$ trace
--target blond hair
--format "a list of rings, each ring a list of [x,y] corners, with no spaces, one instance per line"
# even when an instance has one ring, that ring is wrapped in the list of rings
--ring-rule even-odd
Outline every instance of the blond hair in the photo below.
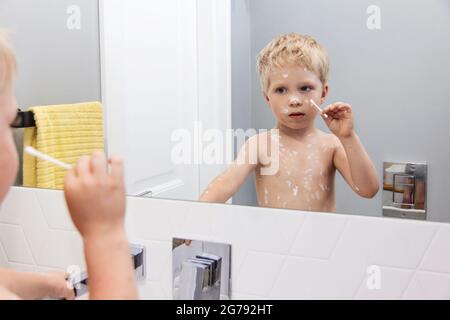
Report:
[[[0,30],[0,90],[4,88],[4,87],[12,82],[15,74],[16,68],[16,59],[14,54],[8,42],[4,31]]]
[[[318,43],[315,39],[307,35],[303,35],[295,33],[288,33],[280,36],[272,40],[257,56],[257,67],[263,91],[266,92],[270,85],[269,81],[270,74],[273,69],[294,65],[304,66],[317,74],[322,83],[326,83],[328,79],[329,65],[329,60],[328,55],[324,47]]]

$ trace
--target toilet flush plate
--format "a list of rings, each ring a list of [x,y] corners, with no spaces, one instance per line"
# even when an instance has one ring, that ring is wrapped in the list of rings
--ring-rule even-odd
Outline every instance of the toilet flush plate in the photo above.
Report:
[[[410,219],[426,220],[427,214],[427,164],[413,163],[407,163],[385,162],[383,168],[383,216]]]
[[[219,243],[194,240],[189,240],[178,238],[174,238],[172,244],[172,271],[173,277],[172,281],[173,297],[174,300],[230,300],[231,269],[231,245]]]

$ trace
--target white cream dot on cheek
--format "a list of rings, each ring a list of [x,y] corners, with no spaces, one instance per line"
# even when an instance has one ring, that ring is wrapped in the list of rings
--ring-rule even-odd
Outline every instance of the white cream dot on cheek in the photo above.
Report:
[[[289,111],[288,107],[284,107],[281,112],[284,114],[288,114],[289,112]]]
[[[283,76],[282,74],[283,78],[287,79],[289,76],[288,74],[283,74]]]

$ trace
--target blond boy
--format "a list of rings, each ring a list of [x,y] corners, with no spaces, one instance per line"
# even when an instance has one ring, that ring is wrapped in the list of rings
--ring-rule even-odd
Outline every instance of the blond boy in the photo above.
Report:
[[[111,168],[111,174],[107,170],[107,162],[103,153],[97,152],[91,157],[82,157],[74,169],[68,173],[66,180],[65,194],[70,213],[75,224],[83,238],[89,277],[90,297],[94,299],[133,299],[138,297],[124,228],[125,198],[122,163],[119,159],[114,158],[110,160]],[[17,113],[17,106],[13,91],[13,82],[16,66],[15,58],[4,36],[0,33],[0,204],[14,181],[18,167],[18,158],[10,127]],[[66,281],[68,275],[64,272],[55,272],[46,274],[28,273],[21,273],[10,270],[0,269],[0,299],[32,299],[47,298],[74,299],[74,291]]]
[[[283,208],[327,212],[336,211],[335,192],[335,173],[337,169],[351,188],[359,195],[366,198],[372,198],[378,193],[379,183],[375,168],[355,131],[352,107],[347,103],[339,102],[329,105],[320,112],[314,104],[321,105],[325,102],[329,89],[328,81],[329,61],[326,51],[316,40],[309,36],[292,33],[278,37],[272,41],[259,53],[257,66],[264,98],[274,114],[277,123],[276,127],[269,132],[251,137],[242,148],[235,162],[223,173],[213,181],[203,193],[200,200],[207,202],[225,202],[235,194],[250,174],[255,173],[255,183],[259,205],[264,207]],[[330,130],[331,134],[323,132],[315,127],[315,120],[319,114]]]

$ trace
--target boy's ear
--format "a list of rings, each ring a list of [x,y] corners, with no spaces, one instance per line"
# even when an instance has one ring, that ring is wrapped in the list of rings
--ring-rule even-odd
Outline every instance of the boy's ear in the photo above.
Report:
[[[266,102],[269,103],[270,103],[270,99],[266,93],[264,92],[262,92],[263,97]]]
[[[324,103],[329,93],[329,88],[328,83],[325,83],[323,86],[321,101],[322,105]]]

